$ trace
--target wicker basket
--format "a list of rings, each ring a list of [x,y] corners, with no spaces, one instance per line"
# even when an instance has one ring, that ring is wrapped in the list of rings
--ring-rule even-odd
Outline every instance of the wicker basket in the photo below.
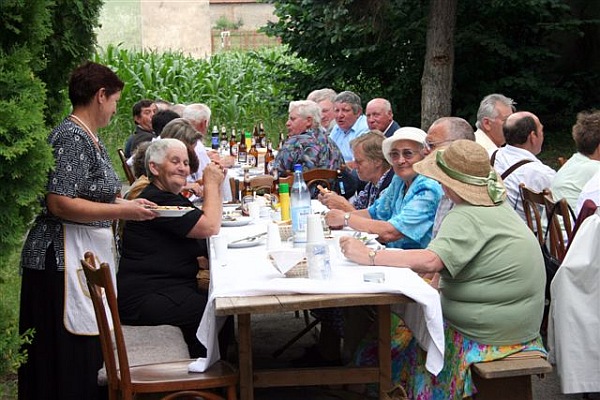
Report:
[[[284,274],[287,278],[308,278],[308,268],[306,258],[304,258],[297,263]],[[275,259],[270,255],[268,257],[272,264],[277,268]]]
[[[283,221],[278,223],[279,227],[280,235],[282,241],[288,241],[293,235],[292,227],[290,219],[286,221]]]
[[[308,268],[306,259],[303,259],[303,260],[299,262],[293,267],[284,274],[286,277],[291,278],[308,278]]]

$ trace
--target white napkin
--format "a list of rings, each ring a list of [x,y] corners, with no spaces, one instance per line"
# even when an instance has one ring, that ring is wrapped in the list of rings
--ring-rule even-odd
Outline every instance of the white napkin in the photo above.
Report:
[[[280,273],[284,274],[292,268],[306,256],[305,249],[297,248],[293,248],[291,249],[281,249],[277,250],[269,251],[268,255],[273,258],[275,267]]]

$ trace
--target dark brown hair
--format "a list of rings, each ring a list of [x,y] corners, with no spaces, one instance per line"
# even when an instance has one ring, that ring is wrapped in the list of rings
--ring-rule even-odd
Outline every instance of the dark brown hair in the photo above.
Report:
[[[96,93],[101,89],[105,89],[106,95],[110,96],[122,90],[124,86],[123,82],[112,70],[105,66],[92,62],[88,61],[75,69],[71,74],[69,81],[69,98],[73,107],[82,106],[89,104]]]

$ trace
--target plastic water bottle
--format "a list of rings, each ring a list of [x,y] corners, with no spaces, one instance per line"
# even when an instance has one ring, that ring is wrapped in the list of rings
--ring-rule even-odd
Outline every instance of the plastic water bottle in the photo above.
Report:
[[[305,244],[307,240],[307,217],[311,212],[311,200],[309,191],[303,176],[302,167],[299,163],[294,166],[294,178],[291,190],[290,199],[291,197],[291,210],[292,228],[294,244]]]

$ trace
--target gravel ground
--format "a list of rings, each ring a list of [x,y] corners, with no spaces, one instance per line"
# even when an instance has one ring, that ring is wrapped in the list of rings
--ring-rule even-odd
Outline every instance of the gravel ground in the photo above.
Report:
[[[304,321],[302,317],[296,318],[293,312],[284,314],[253,315],[252,325],[254,356],[255,367],[264,367],[289,366],[290,360],[301,356],[305,348],[315,343],[314,334],[307,334],[277,358],[272,358],[272,353],[281,346],[296,333],[304,327]],[[354,400],[361,399],[365,397],[338,387],[333,388],[321,387],[302,387],[298,388],[281,388],[255,389],[255,400],[303,400],[307,399],[318,400],[329,400],[333,399]],[[533,377],[533,400],[566,400],[583,399],[582,394],[575,394],[567,395],[561,394],[559,382],[554,372],[542,378]],[[588,400],[600,400],[600,393],[589,394]]]

